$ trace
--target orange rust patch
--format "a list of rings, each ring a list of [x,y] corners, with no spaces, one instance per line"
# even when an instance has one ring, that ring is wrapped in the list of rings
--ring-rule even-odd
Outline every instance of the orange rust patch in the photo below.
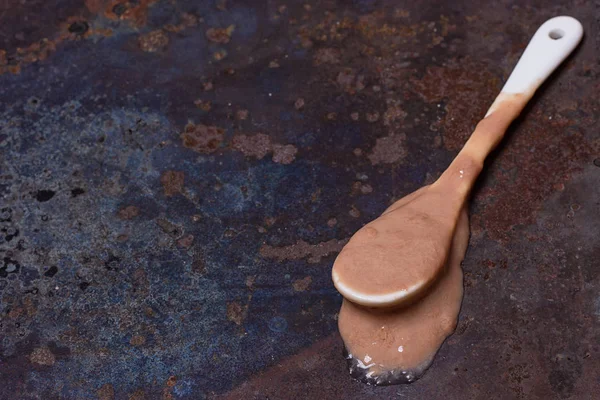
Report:
[[[197,257],[192,263],[192,272],[199,275],[204,275],[206,272],[206,266],[204,260],[201,256],[195,256]]]
[[[132,2],[120,0],[111,0],[105,9],[105,16],[112,20],[119,20],[130,21],[135,26],[139,27],[146,24],[148,11],[149,7],[158,0],[139,0],[135,2]],[[117,10],[120,12],[117,14]]]
[[[197,125],[190,123],[185,128],[184,132],[180,136],[184,146],[200,153],[207,154],[214,152],[223,143],[224,129],[213,126]]]
[[[135,206],[131,205],[130,205],[119,210],[118,215],[120,219],[125,220],[130,220],[134,218],[139,215],[139,208]]]
[[[389,100],[388,103],[388,107],[383,116],[383,121],[385,126],[390,126],[396,123],[403,121],[407,114],[400,106],[395,100]]]
[[[48,57],[50,53],[55,51],[57,43],[63,40],[62,38],[53,41],[46,38],[36,42],[25,48],[17,48],[16,53],[9,57],[6,56],[6,52],[4,50],[0,55],[0,75],[9,72],[13,74],[19,74],[23,65],[25,65],[44,60]],[[7,58],[13,59],[13,64],[8,65]]]
[[[405,158],[407,153],[404,144],[406,138],[404,134],[398,134],[400,135],[388,136],[377,139],[376,143],[368,157],[373,165],[389,163],[393,163],[401,161]]]
[[[295,101],[294,106],[298,111],[304,107],[305,103],[305,102],[303,98],[299,98]]]
[[[90,13],[95,14],[99,12],[102,8],[104,3],[104,0],[85,0],[85,5],[88,10]]]
[[[364,75],[357,75],[352,68],[344,68],[337,74],[336,81],[340,86],[343,90],[350,94],[354,94],[358,91],[362,91],[365,87],[364,80]]]
[[[236,150],[242,152],[246,156],[254,157],[258,159],[264,158],[268,153],[272,151],[272,144],[269,136],[261,133],[252,136],[240,135],[233,136],[232,147]]]
[[[291,164],[295,160],[295,156],[298,150],[295,146],[291,145],[286,145],[275,144],[273,147],[273,155],[272,160],[277,163],[284,164]]]
[[[310,286],[312,282],[312,277],[308,276],[304,278],[294,281],[292,285],[294,291],[299,292],[303,292],[307,290]]]
[[[358,194],[368,194],[373,192],[373,189],[371,185],[358,181],[357,181],[353,183],[351,193],[354,196]]]
[[[359,209],[355,206],[353,205],[348,213],[348,214],[354,218],[359,218],[361,214]]]
[[[173,400],[174,398],[171,392],[172,392],[174,386],[176,385],[177,381],[177,377],[175,376],[170,376],[167,380],[165,384],[165,388],[163,390],[163,400]]]
[[[188,248],[192,245],[194,238],[194,236],[190,234],[189,234],[178,240],[178,242],[177,242],[179,246],[184,248]]]
[[[26,297],[24,301],[24,309],[27,315],[28,316],[32,316],[36,314],[37,312],[37,306],[34,302],[30,297]]]
[[[161,29],[157,29],[159,30],[152,31],[144,35],[138,36],[138,43],[141,49],[145,52],[157,52],[165,48],[169,44],[169,39],[165,32]]]
[[[140,335],[133,335],[130,340],[130,344],[134,346],[140,346],[146,343],[146,339],[144,336]]]
[[[212,42],[217,43],[224,44],[229,43],[232,34],[235,29],[235,25],[231,25],[226,28],[209,28],[205,34],[207,39]]]
[[[166,384],[168,387],[174,387],[176,385],[177,381],[177,377],[175,376],[170,376],[167,381]]]
[[[248,110],[244,109],[236,111],[236,119],[241,120],[245,120],[248,118],[249,112]]]
[[[165,196],[170,197],[183,191],[185,177],[184,172],[180,171],[174,171],[170,170],[164,172],[161,176],[160,181],[163,187]]]
[[[384,11],[378,11],[371,14],[360,17],[358,23],[352,26],[365,38],[371,40],[378,38],[388,38],[394,43],[414,43],[422,39],[423,36],[428,36],[431,42],[426,46],[430,48],[440,44],[445,36],[451,31],[455,30],[456,26],[449,24],[449,19],[442,15],[439,22],[429,21],[424,21],[408,25],[404,21],[394,24],[380,23],[387,18]],[[396,19],[404,19],[408,15],[403,10],[393,14]]]
[[[375,112],[371,113],[366,113],[366,120],[369,122],[373,123],[378,121],[380,117],[379,112]]]
[[[337,83],[343,88],[348,88],[353,82],[356,77],[356,75],[353,70],[352,68],[343,68],[339,73],[336,79]]]
[[[115,398],[115,394],[114,389],[112,385],[107,383],[108,384],[103,385],[96,393],[99,399],[100,400],[112,400]]]
[[[235,301],[233,302],[227,302],[227,309],[226,314],[228,320],[233,322],[237,325],[241,325],[245,319],[247,315],[248,306],[242,306],[239,302]]]
[[[226,11],[227,9],[227,0],[216,0],[215,4],[215,8],[220,11]]]
[[[8,313],[8,317],[12,319],[16,319],[17,318],[23,313],[24,309],[21,307],[13,307]]]
[[[323,48],[316,51],[313,58],[315,65],[328,64],[336,64],[340,63],[341,52],[339,49],[331,48]]]
[[[35,62],[39,60],[45,60],[52,51],[53,53],[56,49],[56,43],[47,39],[44,39],[40,41],[32,44],[26,48],[17,48],[17,54],[21,62],[27,64]]]
[[[199,21],[195,15],[188,13],[182,13],[180,17],[181,21],[180,23],[176,25],[168,24],[164,26],[164,29],[169,32],[173,32],[176,33],[184,30],[189,27],[197,26]]]
[[[146,271],[142,268],[138,268],[134,271],[133,276],[133,286],[135,290],[138,290],[145,291],[148,289],[149,285],[149,281],[147,277]]]
[[[203,90],[206,91],[210,91],[214,89],[214,85],[212,81],[207,81],[203,83],[202,84]]]
[[[276,222],[278,220],[274,217],[268,217],[264,219],[265,223],[268,227],[269,227],[273,226]]]
[[[334,253],[338,253],[348,241],[348,239],[343,239],[339,240],[335,239],[331,239],[331,240],[312,245],[302,240],[300,240],[294,244],[288,246],[278,247],[263,245],[259,251],[260,255],[265,258],[273,258],[280,262],[288,260],[296,260],[308,257],[308,263],[316,263],[320,262],[322,258]]]
[[[93,29],[85,18],[78,16],[71,16],[59,25],[59,33],[52,39],[44,38],[24,48],[18,48],[9,58],[4,50],[0,50],[0,75],[8,72],[14,74],[19,74],[23,66],[40,61],[46,60],[52,52],[54,52],[59,44],[66,41],[78,40],[95,35],[110,36],[113,32],[109,29]],[[8,59],[13,60],[9,66]]]
[[[206,101],[199,99],[194,101],[195,106],[200,109],[206,112],[210,111],[212,106],[210,101]]]
[[[217,52],[213,53],[213,57],[216,61],[220,61],[227,57],[228,52],[224,49],[220,49],[222,50],[216,51]]]
[[[129,396],[128,400],[142,400],[146,399],[145,391],[142,389],[138,389]]]
[[[49,348],[45,347],[38,347],[40,348],[35,348],[29,357],[31,362],[35,364],[47,366],[51,366],[55,364],[55,357]]]

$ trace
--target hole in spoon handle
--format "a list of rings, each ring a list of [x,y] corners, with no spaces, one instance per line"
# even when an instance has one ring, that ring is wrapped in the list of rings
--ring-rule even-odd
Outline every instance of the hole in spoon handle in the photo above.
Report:
[[[548,34],[549,37],[554,40],[559,40],[563,38],[565,34],[565,33],[562,29],[556,28],[557,29],[552,29]]]

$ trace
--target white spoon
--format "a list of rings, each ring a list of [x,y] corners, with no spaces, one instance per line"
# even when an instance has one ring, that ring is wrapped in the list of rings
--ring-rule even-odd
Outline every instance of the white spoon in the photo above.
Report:
[[[351,239],[338,256],[333,267],[332,276],[335,287],[348,300],[369,307],[392,307],[405,304],[419,297],[439,276],[445,267],[460,212],[465,206],[470,191],[483,167],[484,160],[500,141],[513,120],[517,117],[538,88],[575,48],[583,36],[582,25],[575,19],[566,15],[547,20],[535,33],[502,90],[463,148],[448,168],[436,182],[413,193],[395,203],[378,218],[361,228]]]

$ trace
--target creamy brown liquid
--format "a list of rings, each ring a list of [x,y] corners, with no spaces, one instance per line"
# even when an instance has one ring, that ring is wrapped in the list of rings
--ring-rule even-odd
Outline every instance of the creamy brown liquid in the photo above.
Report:
[[[509,125],[520,114],[530,95],[500,95],[493,113],[480,122],[463,149],[444,173],[433,185],[420,189],[395,203],[377,219],[366,225],[354,235],[333,264],[333,281],[343,295],[341,284],[365,296],[352,302],[344,299],[339,317],[339,330],[346,347],[351,375],[368,383],[380,385],[412,382],[420,377],[429,366],[442,343],[455,329],[462,300],[463,288],[461,262],[467,249],[469,232],[468,215],[465,207],[467,196],[482,168],[486,156],[500,141]],[[387,301],[369,308],[369,296],[389,295],[404,290],[410,294],[391,302]],[[409,292],[418,285],[418,289]]]
[[[467,211],[462,211],[454,237],[446,269],[428,294],[409,306],[395,310],[375,310],[366,308],[344,300],[339,316],[339,330],[347,351],[347,356],[352,376],[365,382],[378,385],[408,383],[418,379],[429,366],[442,343],[455,329],[463,295],[463,278],[461,263],[468,245],[469,229]]]

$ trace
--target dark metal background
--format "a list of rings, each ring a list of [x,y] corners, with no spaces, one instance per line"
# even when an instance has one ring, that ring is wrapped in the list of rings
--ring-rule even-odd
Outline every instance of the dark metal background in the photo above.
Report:
[[[596,399],[600,391],[600,174],[599,93],[600,3],[593,1],[499,1],[486,5],[463,1],[222,1],[145,0],[117,1],[25,0],[0,3],[0,251],[0,399],[200,399],[207,398],[332,399],[397,398],[416,399]],[[410,386],[372,388],[352,381],[347,374],[335,322],[341,299],[330,282],[330,264],[346,239],[398,198],[431,181],[446,167],[493,99],[534,31],[548,18],[562,13],[580,18],[587,33],[582,46],[542,89],[493,157],[477,189],[471,207],[472,236],[465,264],[465,296],[457,332],[446,342],[425,378]]]

